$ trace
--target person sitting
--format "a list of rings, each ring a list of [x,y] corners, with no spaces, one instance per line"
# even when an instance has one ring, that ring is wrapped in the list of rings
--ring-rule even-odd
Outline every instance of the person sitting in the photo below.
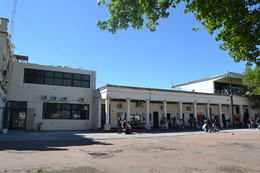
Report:
[[[131,125],[129,121],[126,123],[126,129],[125,134],[132,134],[131,127]]]
[[[180,121],[178,117],[176,123],[176,129],[179,130],[181,129]]]
[[[212,125],[212,128],[213,132],[219,132],[218,122],[217,119],[215,119]]]
[[[207,132],[207,124],[206,123],[202,126],[202,130],[205,132]]]

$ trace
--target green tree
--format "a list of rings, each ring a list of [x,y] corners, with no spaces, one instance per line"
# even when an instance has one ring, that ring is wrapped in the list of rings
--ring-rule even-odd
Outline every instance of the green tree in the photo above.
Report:
[[[258,112],[260,112],[260,67],[258,67],[256,66],[253,70],[252,67],[246,67],[246,68],[243,75],[242,80],[242,84],[243,82],[244,87],[242,91],[243,95],[244,95],[250,99],[254,104],[252,107],[258,109]]]
[[[130,27],[136,29],[142,29],[144,25],[151,31],[156,31],[156,28],[159,24],[159,19],[167,18],[170,14],[167,10],[170,8],[174,8],[181,2],[186,3],[184,13],[192,12],[194,16],[210,34],[216,33],[218,35],[214,38],[218,41],[223,41],[219,48],[222,50],[229,50],[229,56],[233,57],[235,62],[247,61],[247,65],[257,64],[255,65],[260,66],[260,31],[260,0],[110,0],[107,4],[105,0],[100,0],[97,5],[104,5],[107,7],[110,14],[109,18],[105,21],[98,21],[97,25],[102,30],[107,30],[113,34],[122,29],[126,29]],[[199,28],[193,28],[194,32]]]

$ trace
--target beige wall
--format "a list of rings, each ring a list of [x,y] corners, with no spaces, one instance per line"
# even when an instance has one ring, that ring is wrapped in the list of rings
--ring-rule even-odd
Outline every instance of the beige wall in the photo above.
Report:
[[[10,41],[9,37],[10,37],[7,32],[8,19],[0,18],[0,131],[2,131],[3,117],[3,112],[5,105],[6,95],[5,86],[6,88],[5,81],[6,81],[7,83],[9,74],[8,70],[9,70],[7,66],[11,56],[13,50],[9,49],[13,47],[10,45]],[[3,75],[3,71],[7,71],[7,76],[5,76]]]
[[[48,66],[44,66],[35,64],[22,63],[18,63],[14,62],[16,63],[12,63],[12,75],[9,86],[8,91],[8,101],[28,101],[27,107],[35,109],[34,123],[41,122],[45,122],[42,126],[42,130],[80,130],[93,129],[93,124],[92,120],[94,112],[94,107],[93,102],[94,96],[94,92],[96,85],[95,77],[97,72],[93,71],[83,70],[67,68]],[[91,75],[91,84],[90,88],[71,87],[48,85],[43,85],[35,84],[23,83],[24,68],[28,68],[46,70],[66,72],[76,73],[83,74],[87,74]],[[49,103],[59,103],[82,104],[90,104],[90,120],[73,120],[51,119],[42,119],[42,107],[44,102]],[[42,101],[42,95],[55,96],[61,97],[65,96],[70,98],[69,102],[64,102],[60,100],[55,102],[53,101]],[[79,97],[83,97],[87,98],[86,103],[79,102]]]

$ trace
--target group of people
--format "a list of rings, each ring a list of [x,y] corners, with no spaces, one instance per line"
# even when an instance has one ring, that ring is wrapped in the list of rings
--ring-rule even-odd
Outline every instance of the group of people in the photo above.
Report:
[[[217,118],[214,119],[214,120],[211,118],[207,118],[209,119],[204,118],[203,123],[204,123],[202,127],[202,130],[205,132],[219,132],[219,126]]]
[[[253,118],[248,118],[247,123],[248,129],[251,130],[255,130],[256,124]],[[260,123],[259,117],[256,121],[258,123]]]
[[[209,132],[213,132],[211,131],[217,132],[219,131],[219,127],[218,120],[215,118],[214,120],[211,118],[206,119],[205,117],[201,122],[199,118],[196,118],[190,117],[188,121],[190,130],[193,129],[201,129],[204,131]],[[183,119],[181,119],[173,117],[168,122],[168,126],[170,131],[172,131],[174,129],[179,130],[184,129],[184,126]],[[161,130],[162,132],[165,131],[167,123],[166,117],[162,117],[160,121]]]
[[[190,129],[194,128],[195,129],[200,129],[204,131],[205,132],[219,132],[219,127],[218,120],[216,117],[215,119],[209,118],[204,118],[201,122],[199,118],[194,118],[190,117],[188,121]],[[132,134],[132,129],[131,124],[130,122],[125,120],[125,118],[122,122],[121,117],[118,117],[117,122],[118,130],[118,134],[120,134],[123,132],[126,134]],[[177,118],[177,119],[174,117],[168,121],[168,126],[171,132],[174,128],[177,130],[185,129],[184,128],[184,124],[182,119]],[[247,123],[248,129],[251,130],[255,130],[256,123],[253,118],[248,118]],[[160,125],[161,129],[162,132],[166,130],[167,122],[166,117],[162,117],[160,121]],[[260,121],[259,117],[256,121],[260,124]],[[259,128],[260,130],[260,126],[259,124]]]
[[[168,126],[171,132],[175,127],[175,129],[180,130],[180,129],[184,129],[184,124],[182,119],[177,118],[177,119],[175,117],[171,118],[168,122]],[[166,117],[162,117],[160,121],[161,130],[162,132],[165,131],[167,124],[167,122]]]
[[[122,122],[121,117],[118,117],[117,122],[118,129],[117,133],[120,134],[123,132],[126,134],[132,134],[132,129],[131,124],[130,122],[125,120],[125,118]]]

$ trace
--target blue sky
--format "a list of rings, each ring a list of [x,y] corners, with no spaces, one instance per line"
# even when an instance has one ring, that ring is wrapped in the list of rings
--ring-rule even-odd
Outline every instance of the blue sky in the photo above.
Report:
[[[246,62],[235,63],[232,58],[228,56],[228,52],[219,50],[219,42],[215,41],[214,36],[209,35],[206,30],[202,29],[196,32],[191,31],[193,28],[202,26],[194,19],[193,14],[183,14],[183,4],[172,10],[169,18],[160,20],[156,32],[151,32],[145,28],[142,30],[135,30],[131,29],[119,31],[115,36],[105,31],[101,31],[96,25],[98,20],[104,20],[108,18],[109,14],[105,7],[96,6],[96,0],[46,0],[42,1],[28,0],[17,0],[17,6],[16,10],[12,42],[16,47],[15,54],[29,56],[29,63],[33,63],[45,65],[64,66],[89,70],[93,70],[97,72],[97,88],[107,84],[166,89],[171,89],[171,85],[182,83],[194,80],[224,73],[228,71],[239,73],[243,73]],[[13,0],[0,0],[0,17],[9,19],[9,29],[11,24],[13,9]]]

